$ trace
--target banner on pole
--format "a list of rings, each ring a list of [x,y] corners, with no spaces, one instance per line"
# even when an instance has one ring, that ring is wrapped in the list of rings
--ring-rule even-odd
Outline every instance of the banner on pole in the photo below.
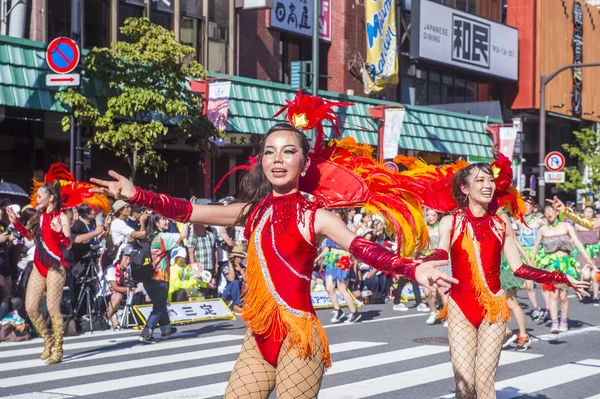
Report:
[[[512,160],[514,155],[515,145],[518,134],[518,129],[512,125],[508,127],[499,127],[499,144],[500,148],[499,149],[500,153],[504,154],[508,159]]]
[[[220,82],[209,83],[209,91],[208,102],[207,117],[219,131],[226,131],[228,114],[228,105],[231,89],[231,81],[220,81]]]
[[[384,89],[387,84],[398,84],[397,32],[395,10],[395,0],[365,0],[367,51],[367,57],[365,65],[366,74],[362,74],[367,81],[364,86],[367,93],[380,91]]]
[[[398,155],[399,142],[406,110],[402,108],[388,108],[384,110],[383,148],[383,159],[392,159]]]

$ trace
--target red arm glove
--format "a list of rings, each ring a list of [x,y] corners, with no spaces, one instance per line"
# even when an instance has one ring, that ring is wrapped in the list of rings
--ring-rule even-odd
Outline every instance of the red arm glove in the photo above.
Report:
[[[71,244],[71,241],[62,231],[57,233],[58,237],[59,235],[59,243],[62,247],[66,248],[70,248]]]
[[[352,241],[348,250],[352,255],[366,264],[380,270],[403,275],[410,279],[414,280],[417,264],[410,259],[402,258],[392,252],[387,250],[379,245],[362,237],[357,236]]]
[[[514,272],[514,276],[525,279],[534,281],[540,284],[566,284],[572,287],[571,283],[570,283],[566,274],[559,272],[555,271],[551,272],[535,268],[525,264],[523,264]]]
[[[437,248],[439,249],[434,250],[434,252],[424,258],[423,257],[423,262],[434,261],[444,260],[448,260],[449,258],[448,253],[446,250]]]
[[[22,223],[18,220],[16,220],[13,224],[14,227],[21,235],[29,240],[31,240],[31,238],[29,232],[26,227],[22,225]]]
[[[193,209],[193,205],[189,201],[168,196],[164,194],[156,194],[150,191],[143,190],[136,186],[136,192],[129,202],[131,204],[138,205],[150,209],[167,218],[185,223],[190,219]]]

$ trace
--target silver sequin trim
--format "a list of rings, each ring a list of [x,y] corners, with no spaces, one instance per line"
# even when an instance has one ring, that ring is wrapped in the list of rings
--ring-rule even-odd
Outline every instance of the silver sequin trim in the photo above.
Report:
[[[269,273],[264,254],[261,247],[261,235],[267,220],[270,216],[272,212],[272,209],[270,209],[264,213],[254,234],[254,243],[263,276],[267,285],[269,291],[281,307],[288,312],[297,317],[306,318],[311,318],[311,314],[293,308],[288,305],[278,293],[275,288]]]
[[[503,289],[499,289],[498,293],[493,293],[489,287],[483,270],[480,251],[480,247],[476,237],[471,223],[465,220],[467,227],[472,238],[473,239],[479,273],[489,293],[497,297],[503,295],[504,293]]]
[[[281,256],[276,247],[274,230],[273,223],[271,223],[271,239],[273,248],[275,253],[280,260],[294,275],[307,281],[311,281],[311,277],[302,274],[297,271]],[[271,213],[272,215],[272,208],[268,211],[270,215]]]

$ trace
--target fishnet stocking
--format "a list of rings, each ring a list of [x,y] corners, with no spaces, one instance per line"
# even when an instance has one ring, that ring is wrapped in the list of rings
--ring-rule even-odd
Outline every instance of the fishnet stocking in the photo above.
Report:
[[[46,290],[46,279],[40,274],[34,265],[30,274],[27,284],[25,304],[26,312],[31,320],[36,319],[40,316],[39,307],[41,299],[44,295]]]
[[[475,371],[477,348],[477,331],[464,315],[461,310],[451,297],[448,300],[448,335],[451,361],[455,378],[457,399],[475,399],[475,388],[476,376]]]
[[[506,323],[502,322],[490,324],[485,318],[478,329],[472,326],[456,303],[449,297],[448,320],[448,332],[451,360],[455,377],[457,399],[496,399],[494,384],[506,327]]]
[[[478,330],[477,344],[476,381],[477,397],[480,399],[495,399],[496,395],[494,386],[498,365],[506,328],[506,322],[499,322],[491,324],[486,320],[483,320]]]
[[[278,399],[309,399],[316,398],[320,388],[324,371],[324,360],[322,354],[322,343],[315,327],[312,332],[313,335],[312,340],[316,346],[315,355],[311,358],[302,359],[298,357],[296,350],[292,348],[288,351],[285,350],[287,343],[284,343],[278,358],[278,363],[276,371],[276,394]]]
[[[276,369],[264,359],[259,351],[254,337],[249,328],[245,336],[244,343],[233,370],[230,377],[224,396],[225,399],[239,398],[262,399],[266,399],[275,387],[276,377]]]
[[[283,343],[278,359],[277,369],[264,360],[257,347],[256,342],[250,330],[247,331],[242,349],[232,372],[224,397],[226,399],[238,398],[267,399],[275,387],[277,399],[316,398],[321,385],[322,378],[324,371],[324,360],[322,356],[322,343],[315,327],[313,331],[313,341],[317,348],[315,357],[303,359],[298,357],[295,349],[286,350],[287,342]]]

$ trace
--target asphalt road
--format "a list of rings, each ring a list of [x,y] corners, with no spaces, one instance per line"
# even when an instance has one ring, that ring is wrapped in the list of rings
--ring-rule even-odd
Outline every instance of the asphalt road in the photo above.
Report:
[[[137,331],[116,332],[108,331],[67,338],[65,344],[65,362],[54,366],[45,366],[38,358],[41,351],[40,339],[16,344],[0,343],[0,398],[27,399],[57,399],[76,397],[111,399],[130,398],[209,398],[221,396],[240,347],[245,329],[242,320],[209,322],[180,327],[176,336],[155,345],[145,346],[137,343]],[[407,312],[392,311],[392,304],[364,306],[361,310],[364,319],[358,324],[330,324],[330,309],[317,312],[326,327],[330,342],[334,364],[325,377],[319,398],[422,398],[453,397],[454,383],[449,360],[446,329],[440,324],[429,326],[425,324],[426,314],[411,309]],[[548,327],[528,322],[528,331],[536,340],[527,352],[503,351],[496,386],[499,398],[563,398],[600,399],[600,308],[581,304],[573,297],[571,303],[570,332],[551,336]]]

